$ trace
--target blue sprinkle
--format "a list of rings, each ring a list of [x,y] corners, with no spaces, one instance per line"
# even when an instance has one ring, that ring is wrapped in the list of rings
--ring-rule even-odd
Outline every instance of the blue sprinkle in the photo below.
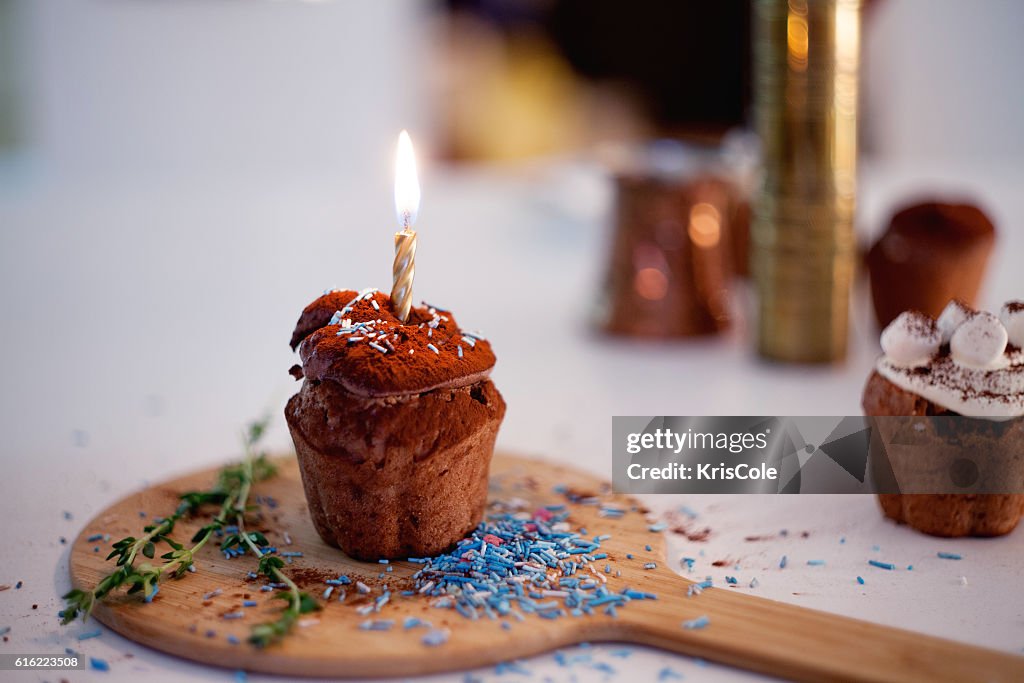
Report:
[[[379,565],[380,564],[386,565],[389,564],[390,561],[387,559],[382,559],[378,560]]]
[[[246,600],[242,603],[244,607],[255,607],[258,605],[257,601],[253,600]]]
[[[891,563],[883,562],[871,559],[872,560],[868,560],[868,564],[875,567],[891,571],[895,569],[895,565]]]
[[[421,639],[421,642],[425,645],[432,647],[436,647],[444,644],[449,640],[450,632],[446,629],[434,629],[425,634]]]
[[[659,522],[648,527],[649,532],[658,532],[662,531],[666,529],[668,525],[664,522]]]
[[[650,545],[645,545],[645,550],[649,552],[652,551],[652,546]]]
[[[626,558],[631,560],[632,558],[633,560],[633,555],[629,553],[627,553]]]
[[[692,620],[682,622],[683,629],[692,630],[702,629],[708,626],[711,620],[705,615]]]
[[[962,560],[962,555],[955,553],[947,552],[943,552],[941,551],[937,553],[938,558],[942,559],[953,560]]]
[[[864,585],[865,584],[865,580],[860,576],[855,577],[857,581],[860,585]]]
[[[914,567],[912,564],[907,566],[907,571],[913,571]]]
[[[100,658],[92,657],[90,659],[90,666],[93,670],[102,672],[106,672],[110,670],[109,663],[105,660]]]
[[[846,538],[844,537],[840,537],[839,542],[841,544],[845,544],[846,542]]]
[[[633,651],[627,648],[620,648],[615,650],[609,651],[609,655],[613,657],[623,658],[624,659],[630,657],[633,653]]]
[[[63,516],[65,520],[70,520],[73,518],[72,513],[68,511],[63,511]]]
[[[736,577],[730,576],[726,576],[725,579],[728,584],[730,584],[734,585],[738,584],[738,580]]]
[[[814,566],[821,566],[825,565],[825,560],[817,559],[807,560],[807,565]]]
[[[210,629],[205,632],[205,637],[209,638],[213,638],[216,636],[216,632],[214,630]]]
[[[244,617],[244,613],[239,611],[239,612],[226,613],[222,615],[222,619],[231,620],[240,619]]]
[[[231,634],[227,636],[227,640],[230,644],[235,645],[241,644],[240,643],[240,641],[238,637],[232,634]]]
[[[683,675],[669,667],[665,667],[659,671],[658,676],[658,681],[666,681],[670,679],[676,679],[681,680],[684,678]]]
[[[84,632],[77,636],[77,640],[81,641],[99,637],[103,632],[99,629],[95,629],[95,630]]]
[[[779,568],[782,569],[786,568],[787,564],[787,556],[783,555],[780,560],[779,564]]]
[[[243,670],[239,670],[235,672],[235,679],[236,683],[246,683],[247,679],[247,673]]]
[[[93,542],[98,541],[103,539],[103,533],[96,533],[87,537],[87,542]]]

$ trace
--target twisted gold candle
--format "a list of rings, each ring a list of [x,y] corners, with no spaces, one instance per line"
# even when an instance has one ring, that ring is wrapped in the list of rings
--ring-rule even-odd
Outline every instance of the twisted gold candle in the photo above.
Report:
[[[415,231],[408,229],[404,229],[395,233],[395,256],[393,264],[393,288],[391,294],[392,304],[396,315],[403,322],[407,322],[412,302],[411,295],[415,269],[415,254],[417,242],[417,235]]]
[[[393,264],[393,286],[391,294],[392,304],[396,316],[403,322],[407,321],[412,303],[412,287],[415,270],[415,255],[417,243],[417,234],[412,228],[419,207],[420,193],[412,144],[407,132],[403,130],[399,137],[396,164],[395,199],[396,212],[403,229],[395,234],[395,258]]]

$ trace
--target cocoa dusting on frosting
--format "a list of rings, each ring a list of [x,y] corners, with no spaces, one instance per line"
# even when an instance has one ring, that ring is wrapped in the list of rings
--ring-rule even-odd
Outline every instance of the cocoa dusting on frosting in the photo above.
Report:
[[[440,388],[465,386],[484,379],[496,362],[490,344],[478,334],[461,330],[450,312],[426,305],[412,308],[408,321],[403,324],[392,312],[390,296],[375,290],[336,290],[327,292],[305,308],[297,323],[291,341],[292,349],[297,347],[302,361],[301,374],[309,381],[333,380],[353,394],[370,397],[416,394]]]
[[[1018,346],[1008,342],[1005,322],[990,313],[965,310],[962,304],[952,301],[940,317],[939,328],[922,323],[920,314],[903,314],[883,332],[883,347],[887,353],[878,360],[876,369],[882,376],[906,391],[912,392],[952,412],[967,416],[1001,420],[1024,415],[1024,354]],[[952,331],[952,338],[934,345],[931,353],[919,360],[913,352],[924,347],[923,338],[933,343],[944,322],[952,323],[955,319],[958,323]]]

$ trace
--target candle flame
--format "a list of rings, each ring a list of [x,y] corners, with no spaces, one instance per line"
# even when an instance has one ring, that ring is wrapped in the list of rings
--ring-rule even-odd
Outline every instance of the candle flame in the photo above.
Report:
[[[404,229],[408,229],[415,221],[418,212],[420,200],[420,189],[417,174],[416,163],[412,143],[407,131],[402,130],[398,140],[396,162],[395,193],[395,206],[399,222]]]

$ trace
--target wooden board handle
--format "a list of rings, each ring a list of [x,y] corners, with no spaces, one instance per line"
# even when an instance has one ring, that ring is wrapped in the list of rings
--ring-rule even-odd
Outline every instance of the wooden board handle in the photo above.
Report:
[[[842,681],[870,683],[895,681],[1011,683],[1024,680],[1024,657],[1008,654],[737,593],[721,588],[712,588],[695,597],[685,598],[688,581],[659,573],[645,589],[657,592],[660,600],[632,602],[619,616],[629,624],[629,638],[637,642],[799,681]],[[684,630],[681,623],[708,614],[711,623],[703,629]]]

